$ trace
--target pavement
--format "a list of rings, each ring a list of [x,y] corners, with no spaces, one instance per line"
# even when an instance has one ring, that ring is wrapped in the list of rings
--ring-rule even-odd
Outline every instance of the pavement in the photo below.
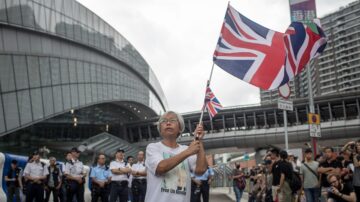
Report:
[[[217,187],[215,188],[211,188],[210,191],[210,201],[213,202],[231,202],[236,201],[235,195],[232,187]],[[243,192],[243,196],[242,197],[241,202],[247,202],[248,200],[248,194],[247,192]]]

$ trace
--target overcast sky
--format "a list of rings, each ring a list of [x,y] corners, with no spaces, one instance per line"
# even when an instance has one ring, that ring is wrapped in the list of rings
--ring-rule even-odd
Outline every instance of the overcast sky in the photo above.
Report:
[[[167,0],[77,0],[94,12],[117,30],[139,51],[154,71],[166,95],[170,109],[180,112],[187,112],[200,110],[203,102],[206,82],[209,77],[212,64],[212,58],[228,2],[224,0],[183,0],[177,1]],[[229,2],[238,11],[252,20],[264,26],[277,31],[284,32],[290,23],[290,14],[288,0],[238,0]],[[259,89],[232,76],[215,66],[211,86],[213,91],[224,107],[239,105],[256,104],[260,102]],[[318,18],[337,10],[340,6],[344,6],[355,0],[316,0]]]

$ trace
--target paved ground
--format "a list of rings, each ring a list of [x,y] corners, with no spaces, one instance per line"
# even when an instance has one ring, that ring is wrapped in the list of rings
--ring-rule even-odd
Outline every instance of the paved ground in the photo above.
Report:
[[[213,202],[231,202],[236,201],[235,196],[232,190],[232,188],[226,187],[219,187],[217,188],[211,188],[210,191],[210,201]],[[248,196],[247,192],[244,192],[242,197],[241,202],[247,202],[248,200]]]
[[[220,193],[211,193],[210,196],[210,200],[208,201],[213,202],[232,202],[234,201],[230,199],[226,194]]]

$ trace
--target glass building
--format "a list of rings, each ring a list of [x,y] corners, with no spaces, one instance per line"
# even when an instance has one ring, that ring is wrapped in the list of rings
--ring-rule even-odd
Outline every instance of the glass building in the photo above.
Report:
[[[121,34],[90,10],[74,0],[0,0],[0,137],[9,134],[25,133],[31,136],[35,135],[40,138],[85,138],[103,131],[108,131],[117,136],[127,138],[127,131],[123,127],[126,123],[144,120],[158,115],[167,109],[167,101],[157,79],[152,70],[141,55]]]

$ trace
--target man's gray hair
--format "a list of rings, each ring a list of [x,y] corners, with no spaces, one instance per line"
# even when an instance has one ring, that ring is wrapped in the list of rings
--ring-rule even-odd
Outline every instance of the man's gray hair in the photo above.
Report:
[[[178,136],[184,131],[185,127],[184,119],[183,119],[182,115],[181,115],[178,113],[174,111],[167,111],[163,114],[162,114],[157,123],[157,128],[159,133],[161,134],[160,128],[161,122],[164,118],[165,116],[169,114],[173,114],[176,115],[179,125],[180,129]]]

